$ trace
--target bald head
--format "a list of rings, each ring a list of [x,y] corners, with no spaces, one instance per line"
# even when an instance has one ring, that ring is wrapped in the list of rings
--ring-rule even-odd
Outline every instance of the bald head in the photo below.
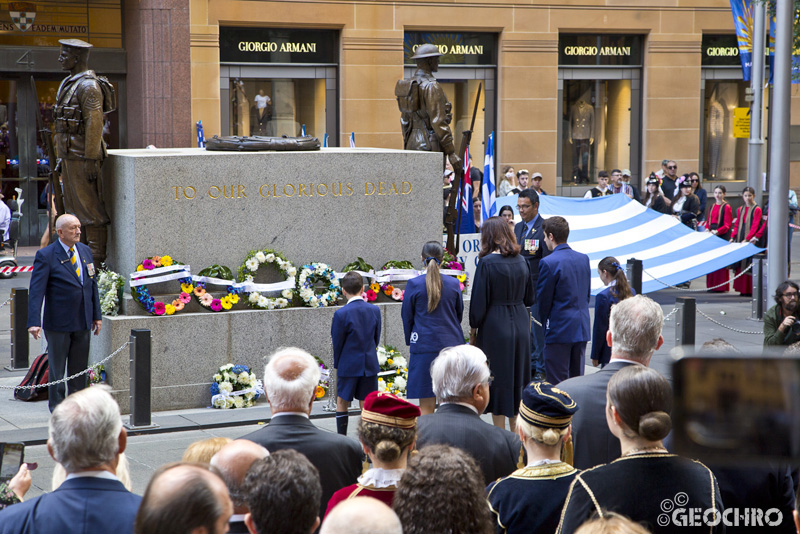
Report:
[[[315,389],[320,379],[320,370],[315,360],[308,352],[295,347],[281,349],[272,355],[265,369],[264,376],[264,385],[266,396],[273,414],[286,411],[303,412],[309,412],[314,398]]]
[[[368,497],[357,497],[343,501],[338,505],[327,515],[319,534],[402,534],[402,528],[399,518],[392,509],[382,502],[376,499]]]
[[[56,221],[56,229],[58,236],[63,243],[69,247],[73,246],[80,241],[81,229],[81,223],[76,216],[69,214],[63,214]]]
[[[202,527],[209,534],[221,534],[227,530],[227,524],[234,510],[224,482],[219,476],[201,464],[184,463],[166,465],[158,470],[150,481],[143,497],[136,520],[135,534],[189,534]]]
[[[228,489],[234,508],[234,514],[244,514],[250,511],[245,502],[241,486],[247,471],[255,461],[270,455],[267,449],[249,440],[240,439],[231,442],[218,451],[211,459],[210,464],[218,469]]]

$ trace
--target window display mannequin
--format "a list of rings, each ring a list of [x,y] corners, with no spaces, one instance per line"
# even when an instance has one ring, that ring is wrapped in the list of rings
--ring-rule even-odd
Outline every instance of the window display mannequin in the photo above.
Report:
[[[717,86],[715,85],[710,97],[708,115],[708,137],[709,171],[711,178],[716,178],[718,174],[724,130],[725,106],[717,97]]]
[[[589,183],[590,162],[592,147],[594,140],[594,108],[584,100],[582,98],[572,106],[570,113],[568,140],[573,146],[573,160],[574,174],[578,183]]]
[[[259,89],[258,94],[254,98],[257,110],[258,133],[262,134],[262,135],[266,133],[266,124],[270,117],[271,113],[270,111],[271,101],[270,97],[266,95],[264,89]]]
[[[234,135],[240,135],[245,136],[251,134],[250,129],[250,104],[245,91],[244,82],[238,79],[234,81],[233,105],[235,117],[234,118]]]

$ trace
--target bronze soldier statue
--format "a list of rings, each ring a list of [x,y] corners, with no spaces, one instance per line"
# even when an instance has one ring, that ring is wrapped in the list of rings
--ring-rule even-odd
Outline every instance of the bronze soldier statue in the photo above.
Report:
[[[401,113],[401,123],[404,139],[404,149],[410,150],[440,151],[446,155],[457,174],[462,170],[462,163],[454,145],[453,135],[450,126],[452,118],[452,106],[432,72],[438,72],[440,52],[434,44],[424,44],[418,47],[412,59],[416,61],[417,69],[412,77],[397,82],[395,92]]]
[[[59,59],[63,70],[69,71],[70,75],[62,81],[57,94],[57,101],[54,111],[55,133],[54,138],[59,170],[63,179],[63,199],[65,212],[74,215],[79,219],[82,229],[81,241],[90,246],[97,267],[106,259],[107,226],[111,223],[103,201],[101,173],[101,164],[107,154],[106,145],[102,137],[104,114],[116,109],[116,98],[113,87],[104,77],[100,77],[88,68],[89,51],[92,45],[79,39],[62,39]]]

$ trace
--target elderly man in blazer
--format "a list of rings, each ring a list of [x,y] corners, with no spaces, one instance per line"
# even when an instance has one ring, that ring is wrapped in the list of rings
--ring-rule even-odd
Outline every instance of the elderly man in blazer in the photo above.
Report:
[[[63,465],[68,477],[54,492],[8,507],[0,512],[0,534],[41,533],[84,533],[89,532],[123,534],[133,534],[135,518],[142,498],[128,491],[115,475],[119,456],[126,448],[127,434],[122,425],[119,407],[110,394],[108,386],[94,386],[70,396],[54,410],[49,423],[48,451],[55,461]]]
[[[54,382],[83,371],[88,365],[90,330],[97,336],[101,330],[102,321],[96,275],[91,250],[81,242],[81,224],[75,216],[66,213],[56,220],[57,241],[36,252],[29,290],[28,331],[38,340],[43,326],[48,345],[49,381]],[[71,394],[86,387],[86,374],[68,382],[67,389],[63,384],[49,385],[49,408],[51,412],[64,400],[65,393]],[[42,321],[41,310],[44,299],[44,316]]]
[[[557,385],[559,389],[568,393],[581,408],[573,418],[574,467],[582,470],[613,461],[621,455],[620,442],[609,430],[606,418],[606,390],[611,377],[619,370],[630,365],[648,365],[653,354],[663,344],[662,329],[664,320],[661,306],[643,295],[637,295],[615,304],[611,309],[609,330],[606,334],[606,341],[611,348],[610,363],[595,373],[566,380]]]
[[[320,369],[312,356],[302,349],[290,347],[278,351],[272,355],[264,371],[264,389],[273,416],[267,426],[242,437],[264,447],[272,453],[282,449],[293,449],[305,455],[318,470],[322,487],[319,517],[323,517],[329,500],[334,493],[344,487],[355,483],[361,473],[363,456],[360,444],[346,436],[321,430],[310,421],[309,416],[315,396],[315,390],[320,378]]]
[[[539,263],[542,258],[549,255],[551,251],[544,245],[544,234],[542,230],[543,218],[538,214],[539,204],[539,194],[533,189],[525,189],[519,193],[517,207],[522,221],[515,226],[515,237],[521,248],[520,255],[524,257],[528,263],[532,287],[536,288],[539,276]],[[530,308],[530,312],[535,321],[531,321],[531,369],[534,380],[545,380],[545,369],[543,357],[544,343],[544,333],[540,318],[539,304],[537,299]]]
[[[489,402],[489,385],[491,374],[485,354],[477,346],[461,345],[443,350],[431,365],[433,388],[440,406],[435,413],[421,416],[417,424],[417,448],[435,444],[445,444],[462,449],[474,458],[482,470],[486,484],[508,475],[517,469],[517,464],[522,458],[521,444],[517,435],[482,420],[480,416]]]

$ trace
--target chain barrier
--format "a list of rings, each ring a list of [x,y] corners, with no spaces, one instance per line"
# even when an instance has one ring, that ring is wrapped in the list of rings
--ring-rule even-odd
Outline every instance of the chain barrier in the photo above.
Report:
[[[687,292],[691,292],[695,293],[706,292],[712,289],[716,289],[727,285],[752,269],[753,264],[751,263],[747,268],[743,270],[732,278],[726,282],[715,286],[709,287],[702,289],[688,289],[675,286],[667,283],[654,276],[643,268],[642,271],[649,276],[654,280],[660,283],[665,286]]]
[[[676,314],[679,309],[678,307],[674,307],[668,314],[664,316],[664,321],[666,321],[670,320],[673,315]]]
[[[93,369],[104,364],[119,353],[128,346],[132,344],[132,341],[127,341],[111,354],[102,360],[82,371],[71,376],[69,376],[57,381],[44,384],[40,384],[31,386],[0,386],[0,389],[10,389],[14,390],[23,389],[36,389],[48,387],[51,385],[56,385],[61,383],[65,383],[68,381],[88,373]]]
[[[716,320],[702,311],[696,308],[697,313],[713,323],[717,325],[732,331],[739,333],[753,335],[762,335],[764,331],[747,331],[734,328],[726,325]]]
[[[9,297],[6,301],[1,304],[0,303],[0,308],[4,307],[12,301],[12,297]]]

